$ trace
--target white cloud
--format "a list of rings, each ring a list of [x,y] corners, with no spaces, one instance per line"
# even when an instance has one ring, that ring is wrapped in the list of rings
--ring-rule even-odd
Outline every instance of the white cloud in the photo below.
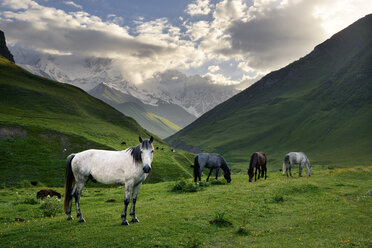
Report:
[[[310,52],[314,46],[323,41],[331,35],[372,11],[372,2],[368,0],[254,0],[253,2],[244,0],[223,0],[219,1],[197,0],[191,2],[184,11],[191,16],[178,18],[183,23],[179,26],[172,25],[166,17],[150,20],[142,16],[124,26],[124,19],[113,14],[107,15],[105,20],[81,10],[74,12],[66,12],[59,9],[43,6],[32,0],[3,0],[2,5],[8,10],[0,12],[0,27],[6,34],[8,44],[18,43],[31,49],[55,54],[72,55],[79,57],[96,57],[109,58],[120,68],[124,78],[130,82],[141,83],[151,78],[158,73],[174,69],[186,72],[198,71],[214,83],[229,84],[243,83],[248,85],[268,71],[277,69]],[[231,68],[221,71],[218,66],[206,66],[213,64],[224,65],[232,64]],[[65,4],[76,4],[71,1],[65,1]]]
[[[136,27],[136,36],[130,35],[127,27],[123,27],[111,22],[105,22],[98,17],[82,11],[66,13],[62,10],[41,6],[32,1],[25,5],[10,5],[15,8],[25,7],[26,9],[19,11],[7,11],[0,14],[2,19],[1,28],[6,31],[10,44],[19,43],[36,50],[53,51],[54,54],[72,54],[76,56],[89,57],[93,56],[113,59],[115,63],[121,67],[124,78],[129,81],[136,83],[140,83],[153,76],[154,73],[178,67],[185,68],[201,65],[205,59],[203,53],[196,50],[192,41],[180,39],[180,29],[168,23],[167,19],[163,18],[147,22],[142,21]]]
[[[79,9],[82,9],[82,6],[77,4],[72,1],[63,1],[64,4],[69,5],[70,5]]]
[[[35,2],[31,0],[3,0],[2,5],[10,8],[16,10],[22,9],[26,9],[32,7],[38,7],[39,5]]]
[[[237,85],[241,82],[239,81],[233,80],[229,77],[220,73],[211,73],[209,72],[203,75],[204,78],[208,78],[210,81],[216,83],[214,84],[227,85]]]
[[[207,15],[209,14],[211,10],[211,6],[209,2],[209,0],[194,0],[194,2],[188,5],[186,10],[184,11],[187,13],[192,16],[197,15]]]
[[[186,23],[184,26],[188,29],[185,34],[189,34],[192,40],[195,41],[205,37],[210,31],[209,23],[206,21],[197,21],[199,22],[195,22],[188,24]]]
[[[366,15],[372,13],[372,1],[364,0],[352,0],[354,1],[346,0],[334,0],[329,2],[333,3],[332,4],[332,8],[325,4],[316,6],[313,13],[314,17],[320,20],[321,25],[324,29],[328,36],[330,36],[337,32]]]
[[[233,60],[237,63],[243,60],[246,66],[237,67],[245,71],[248,65],[249,70],[266,71],[277,69],[286,65],[294,60],[307,54],[318,44],[327,39],[331,35],[372,11],[372,2],[368,0],[331,0],[327,1],[317,0],[308,1],[304,0],[255,0],[251,6],[247,5],[248,1],[238,0],[224,0],[216,4],[213,14],[213,19],[209,24],[209,30],[201,41],[198,49],[203,49],[208,58],[214,58],[222,61]],[[193,26],[189,23],[190,31]]]
[[[124,19],[121,17],[114,14],[109,14],[106,19],[107,21],[118,25],[121,26],[124,24]]]
[[[209,71],[213,73],[219,71],[220,69],[220,67],[216,65],[211,65],[213,66],[209,66],[208,69]]]

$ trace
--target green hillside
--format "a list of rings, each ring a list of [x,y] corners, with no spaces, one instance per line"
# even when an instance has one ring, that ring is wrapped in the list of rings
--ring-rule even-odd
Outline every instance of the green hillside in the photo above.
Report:
[[[133,118],[143,127],[161,138],[165,138],[175,133],[188,124],[195,120],[195,117],[190,114],[178,105],[165,103],[158,103],[158,106],[154,106],[142,103],[140,100],[128,94],[126,94],[108,86],[104,83],[101,83],[88,92],[95,97],[102,100],[115,108],[124,114]]]
[[[310,54],[277,71],[270,73],[253,85],[205,114],[188,126],[166,140],[175,147],[197,150],[218,152],[224,155],[231,164],[235,166],[235,170],[247,168],[251,154],[256,151],[265,151],[269,159],[269,169],[276,169],[281,166],[284,155],[291,151],[302,151],[306,153],[313,164],[333,164],[341,166],[362,165],[371,165],[372,159],[372,15],[368,15],[335,35],[315,48]]]
[[[0,56],[0,171],[0,184],[13,184],[21,180],[40,181],[50,185],[62,185],[64,174],[64,164],[66,156],[71,153],[91,148],[116,149],[124,149],[138,144],[138,136],[149,137],[150,133],[137,124],[135,120],[124,115],[100,100],[89,95],[79,88],[49,80],[29,73]],[[156,151],[153,166],[153,174],[150,181],[160,181],[190,176],[189,167],[192,154],[180,151],[171,154],[170,149],[162,140],[156,137],[154,145],[165,149]],[[126,146],[121,145],[122,140],[127,142]]]

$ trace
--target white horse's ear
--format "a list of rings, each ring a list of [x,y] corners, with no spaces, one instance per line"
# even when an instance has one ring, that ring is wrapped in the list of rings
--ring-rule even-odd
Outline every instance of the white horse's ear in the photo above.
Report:
[[[142,143],[143,141],[140,135],[139,137],[139,142]]]
[[[152,143],[154,139],[153,136],[151,136],[149,142]]]

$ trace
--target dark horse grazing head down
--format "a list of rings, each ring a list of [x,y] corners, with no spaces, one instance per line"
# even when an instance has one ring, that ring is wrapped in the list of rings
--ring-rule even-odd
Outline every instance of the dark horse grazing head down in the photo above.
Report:
[[[38,192],[37,193],[37,197],[38,199],[43,198],[49,196],[51,197],[56,196],[60,199],[61,199],[61,194],[53,190],[49,189],[43,189]]]
[[[225,160],[221,155],[214,153],[200,153],[195,156],[194,165],[193,164],[194,170],[194,182],[197,182],[198,177],[200,182],[201,180],[201,174],[204,168],[208,168],[210,169],[209,174],[206,181],[208,181],[213,169],[216,169],[216,181],[218,178],[218,174],[221,167],[224,172],[224,177],[229,184],[231,181],[231,172]]]
[[[265,181],[267,177],[267,169],[266,165],[267,161],[265,153],[261,152],[257,152],[253,153],[250,160],[250,164],[248,169],[249,181],[250,182],[252,182],[254,167],[255,169],[255,174],[254,172],[255,180],[256,182],[257,171],[258,169],[258,179],[260,179],[260,175],[262,178],[265,174]]]

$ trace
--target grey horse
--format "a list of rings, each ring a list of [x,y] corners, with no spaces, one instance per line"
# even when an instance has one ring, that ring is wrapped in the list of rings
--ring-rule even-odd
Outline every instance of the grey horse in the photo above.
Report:
[[[289,175],[292,177],[291,171],[294,165],[295,164],[299,164],[299,175],[301,178],[302,174],[302,169],[304,166],[305,165],[307,169],[307,172],[308,176],[311,176],[311,168],[312,168],[308,158],[307,157],[303,152],[289,152],[285,157],[283,161],[283,167],[282,171],[283,175],[285,172],[288,178],[288,172],[289,170]]]
[[[208,181],[213,169],[216,169],[216,180],[218,179],[219,169],[221,168],[224,172],[224,177],[229,184],[231,181],[231,173],[229,168],[224,158],[220,155],[216,153],[200,153],[195,156],[194,163],[193,168],[194,166],[194,182],[197,182],[198,177],[200,182],[201,180],[201,174],[204,168],[209,168],[210,170],[206,181]]]

